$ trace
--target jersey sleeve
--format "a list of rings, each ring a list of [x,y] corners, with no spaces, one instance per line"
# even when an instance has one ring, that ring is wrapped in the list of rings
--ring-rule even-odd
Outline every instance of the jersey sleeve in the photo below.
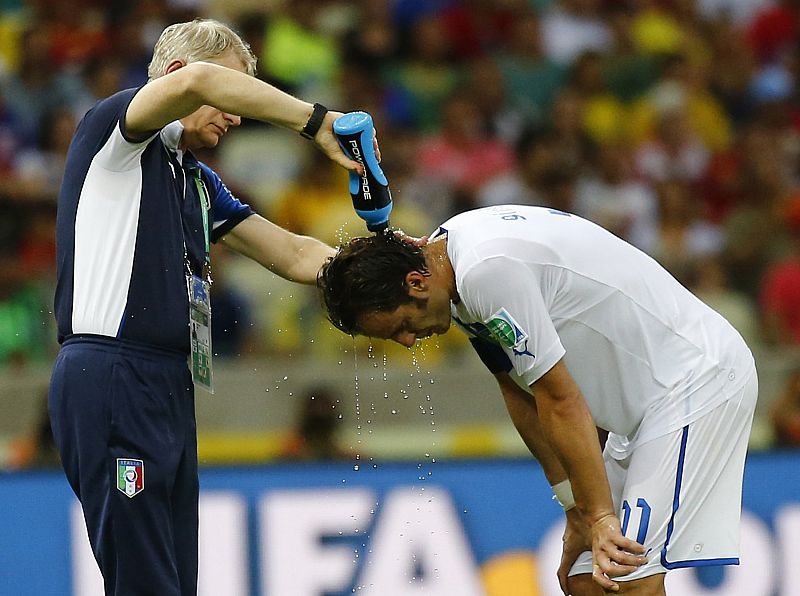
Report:
[[[212,243],[217,241],[242,221],[255,213],[249,205],[240,201],[234,196],[216,173],[204,163],[200,162],[203,176],[207,183],[211,201],[211,209],[213,221],[211,239]]]
[[[130,103],[141,88],[141,87],[121,91],[97,103],[84,117],[76,133],[76,137],[83,136],[82,142],[97,143],[97,149],[94,160],[97,165],[108,171],[123,172],[139,167],[139,158],[150,143],[159,134],[158,130],[142,141],[132,140],[125,129],[125,116]]]
[[[538,282],[530,269],[516,259],[502,256],[497,256],[484,259],[471,266],[459,279],[458,292],[466,308],[486,328],[494,343],[500,347],[513,365],[513,371],[529,386],[552,368],[565,355],[565,350],[558,336],[545,304]]]

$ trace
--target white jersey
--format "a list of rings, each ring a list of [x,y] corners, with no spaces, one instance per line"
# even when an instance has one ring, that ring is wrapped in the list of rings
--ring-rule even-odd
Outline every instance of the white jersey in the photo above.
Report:
[[[437,234],[447,233],[447,251],[454,270],[459,302],[452,305],[453,318],[470,333],[491,339],[502,347],[526,387],[535,382],[562,358],[582,391],[597,425],[619,436],[620,447],[649,440],[685,426],[736,394],[755,372],[752,357],[741,337],[724,318],[700,301],[649,256],[595,224],[574,215],[542,207],[507,205],[474,210],[458,215],[443,223]]]

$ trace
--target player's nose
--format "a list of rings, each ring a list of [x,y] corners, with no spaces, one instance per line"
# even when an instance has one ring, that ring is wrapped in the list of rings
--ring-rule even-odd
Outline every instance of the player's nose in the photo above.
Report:
[[[416,341],[416,334],[411,332],[403,332],[398,334],[392,339],[396,342],[408,348],[412,347]]]

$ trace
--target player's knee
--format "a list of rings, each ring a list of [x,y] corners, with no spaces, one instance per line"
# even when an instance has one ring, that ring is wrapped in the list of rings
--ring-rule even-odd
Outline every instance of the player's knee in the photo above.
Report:
[[[665,574],[662,573],[631,581],[618,581],[620,589],[616,592],[605,592],[605,594],[623,594],[627,596],[665,596],[664,578]]]
[[[568,577],[567,586],[571,596],[603,596],[604,593],[602,589],[592,578],[592,574],[581,574]]]

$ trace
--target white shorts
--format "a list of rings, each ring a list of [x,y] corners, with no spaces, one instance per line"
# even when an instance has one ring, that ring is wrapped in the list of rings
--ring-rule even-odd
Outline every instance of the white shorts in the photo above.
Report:
[[[701,418],[678,430],[636,447],[621,459],[607,447],[603,454],[614,503],[626,536],[646,546],[648,562],[629,575],[615,578],[620,581],[630,581],[684,567],[738,564],[742,485],[744,464],[758,389],[755,373],[739,393]],[[592,573],[591,552],[583,552],[570,571],[570,575]]]

